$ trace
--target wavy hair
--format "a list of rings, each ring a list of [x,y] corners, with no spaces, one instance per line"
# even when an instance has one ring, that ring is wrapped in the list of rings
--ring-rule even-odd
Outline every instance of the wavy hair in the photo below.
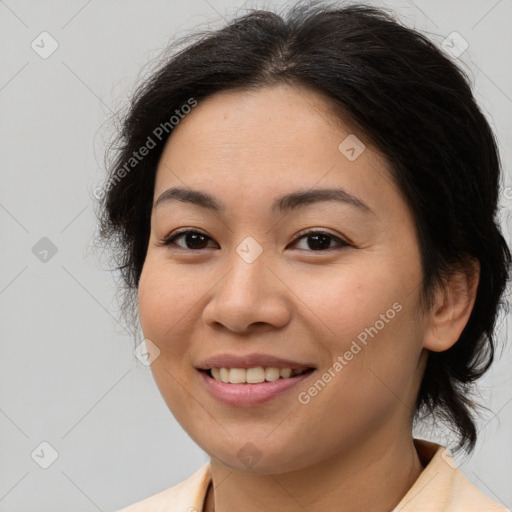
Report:
[[[478,436],[473,414],[478,406],[470,396],[474,382],[486,372],[495,357],[495,331],[499,310],[510,275],[511,255],[497,220],[501,169],[495,136],[476,102],[467,75],[424,35],[403,25],[385,11],[362,4],[344,7],[302,2],[281,14],[257,9],[234,19],[222,28],[193,34],[173,45],[163,63],[136,89],[113,147],[116,156],[108,163],[108,177],[98,205],[99,241],[108,246],[123,286],[125,313],[135,311],[138,284],[147,251],[156,168],[170,129],[134,168],[111,186],[119,171],[147,141],[149,135],[192,98],[199,101],[222,90],[258,88],[278,83],[309,87],[328,97],[343,120],[353,122],[390,161],[393,179],[411,208],[418,234],[423,275],[420,297],[425,308],[433,306],[433,292],[457,269],[476,259],[480,265],[480,278],[474,307],[459,340],[446,352],[430,352],[415,406],[414,418],[438,417],[459,435],[456,450],[473,451]]]

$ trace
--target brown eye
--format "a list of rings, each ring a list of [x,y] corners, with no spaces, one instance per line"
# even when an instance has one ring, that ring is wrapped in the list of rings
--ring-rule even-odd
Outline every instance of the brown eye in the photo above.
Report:
[[[200,232],[191,230],[187,230],[174,234],[163,241],[160,245],[167,246],[175,245],[183,249],[194,250],[198,250],[206,248],[208,241],[212,239],[205,234]],[[183,239],[183,245],[175,241]]]
[[[333,241],[337,243],[337,247],[347,247],[351,245],[340,238],[329,233],[320,231],[309,231],[311,232],[303,233],[294,243],[295,246],[299,240],[306,239],[306,248],[301,248],[301,250],[308,250],[317,252],[335,248],[330,245]]]
[[[325,252],[326,250],[351,246],[352,245],[336,236],[326,232],[318,231],[310,231],[303,234],[295,240],[293,245],[297,245],[298,241],[306,240],[306,247],[299,248],[301,250],[320,252]],[[165,246],[176,246],[185,250],[199,250],[208,248],[208,242],[213,240],[207,235],[198,231],[192,230],[185,230],[171,235],[161,242],[160,245]]]

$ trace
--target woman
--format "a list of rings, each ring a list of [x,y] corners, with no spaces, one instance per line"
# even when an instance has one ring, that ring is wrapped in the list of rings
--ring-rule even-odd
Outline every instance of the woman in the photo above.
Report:
[[[345,8],[299,5],[282,17],[267,11],[255,11],[183,47],[137,91],[122,130],[120,151],[112,164],[100,211],[101,237],[112,244],[128,290],[126,307],[136,302],[149,362],[159,390],[176,419],[212,460],[185,481],[125,509],[129,512],[176,510],[215,512],[249,511],[467,511],[507,510],[467,481],[443,446],[413,437],[411,428],[425,418],[440,418],[459,436],[455,449],[471,453],[477,438],[471,387],[493,361],[497,311],[510,274],[511,254],[496,222],[500,169],[495,139],[460,69],[423,36],[378,10],[360,5]]]

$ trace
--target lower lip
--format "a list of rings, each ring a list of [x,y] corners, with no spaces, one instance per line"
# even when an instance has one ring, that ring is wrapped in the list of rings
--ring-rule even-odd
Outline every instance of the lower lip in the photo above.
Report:
[[[245,383],[239,384],[231,384],[218,381],[211,377],[204,371],[200,371],[202,378],[211,394],[216,398],[226,404],[235,406],[244,407],[259,405],[272,399],[290,389],[310,376],[315,371],[313,370],[297,376],[288,378],[281,378],[273,382],[266,381],[262,383],[254,384],[249,384]]]

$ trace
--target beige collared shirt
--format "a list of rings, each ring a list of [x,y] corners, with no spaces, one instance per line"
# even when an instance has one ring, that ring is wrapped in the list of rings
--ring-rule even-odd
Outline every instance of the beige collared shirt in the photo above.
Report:
[[[456,466],[454,461],[445,448],[437,444],[415,438],[414,443],[425,468],[416,481],[392,512],[512,512],[493,500],[468,481],[464,475]],[[204,503],[208,487],[211,481],[211,466],[208,462],[185,480],[178,484],[123,509],[117,512],[203,512]]]

